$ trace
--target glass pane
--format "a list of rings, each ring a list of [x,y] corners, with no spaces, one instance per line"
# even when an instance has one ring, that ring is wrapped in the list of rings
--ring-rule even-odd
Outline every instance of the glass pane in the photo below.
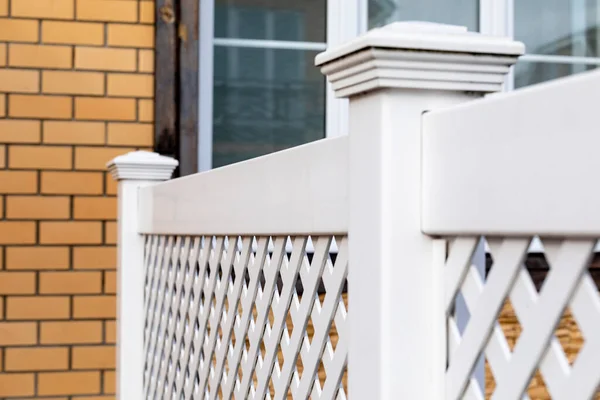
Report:
[[[478,31],[479,9],[479,0],[369,0],[368,4],[369,24],[369,29],[382,26],[393,22],[402,21],[424,21],[442,23],[464,26],[468,27],[469,31]]]
[[[215,46],[213,142],[213,168],[263,155],[323,138],[325,134],[325,80],[313,63],[317,52],[313,51],[228,47]]]
[[[590,57],[596,57],[600,56],[599,47],[599,37],[598,24],[600,20],[600,0],[515,0],[514,10],[515,14],[515,38],[525,43],[527,54],[545,54]]]
[[[324,43],[326,39],[326,0],[215,0],[215,38],[234,38],[289,41],[303,41]]]
[[[522,87],[550,80],[567,76],[576,73],[582,72],[596,68],[596,65],[573,64],[542,62],[519,62],[515,67],[515,88]]]

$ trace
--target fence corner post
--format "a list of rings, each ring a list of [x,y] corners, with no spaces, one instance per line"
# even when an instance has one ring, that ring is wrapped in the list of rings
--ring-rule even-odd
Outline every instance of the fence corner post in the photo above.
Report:
[[[145,356],[143,346],[144,324],[144,241],[138,230],[138,188],[169,179],[178,164],[176,160],[146,151],[135,151],[116,157],[107,164],[108,169],[114,179],[118,181],[118,215],[117,276],[117,359],[116,388],[117,398],[129,400],[143,400],[143,380]]]
[[[443,259],[440,255],[441,243],[421,232],[421,118],[423,113],[436,108],[452,106],[502,89],[505,77],[524,49],[522,44],[505,38],[469,33],[465,27],[419,22],[392,23],[369,32],[343,45],[329,50],[317,56],[316,63],[327,77],[338,97],[349,97],[349,258],[349,394],[352,399],[444,399],[446,359],[446,319],[443,304]]]

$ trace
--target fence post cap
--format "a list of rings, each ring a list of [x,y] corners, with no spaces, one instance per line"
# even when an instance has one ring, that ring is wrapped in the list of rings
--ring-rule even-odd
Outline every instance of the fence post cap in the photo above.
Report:
[[[170,157],[163,156],[157,153],[145,151],[134,151],[116,157],[107,163],[107,167],[114,180],[155,180],[157,181],[168,180],[177,166],[179,165],[178,161]]]
[[[466,27],[426,22],[397,22],[370,31],[365,34],[317,55],[315,63],[331,83],[337,97],[347,97],[379,88],[396,87],[419,89],[471,91],[488,93],[501,90],[504,79],[510,68],[525,51],[525,46],[520,42],[504,37],[486,35],[468,31]]]

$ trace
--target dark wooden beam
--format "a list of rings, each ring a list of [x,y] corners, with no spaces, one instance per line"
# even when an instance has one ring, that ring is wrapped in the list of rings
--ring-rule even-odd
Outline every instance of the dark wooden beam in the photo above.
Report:
[[[199,81],[198,77],[199,59],[199,0],[179,0],[179,11],[180,15],[178,28],[179,48],[179,108],[178,112],[179,120],[179,152],[180,172],[181,176],[192,174],[198,172],[198,115]]]
[[[178,10],[177,0],[157,0],[156,5],[157,16],[156,20],[155,95],[155,141],[154,145],[155,151],[161,154],[179,158],[179,147],[177,114],[178,88],[178,43],[176,30]]]

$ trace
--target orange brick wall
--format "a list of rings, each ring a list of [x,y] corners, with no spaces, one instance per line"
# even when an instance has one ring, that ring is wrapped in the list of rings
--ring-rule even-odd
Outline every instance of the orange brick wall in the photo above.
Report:
[[[146,0],[0,0],[0,217],[0,398],[100,400],[114,398],[115,340],[115,293],[116,187],[105,171],[105,162],[129,150],[151,148],[153,139],[154,2]]]

